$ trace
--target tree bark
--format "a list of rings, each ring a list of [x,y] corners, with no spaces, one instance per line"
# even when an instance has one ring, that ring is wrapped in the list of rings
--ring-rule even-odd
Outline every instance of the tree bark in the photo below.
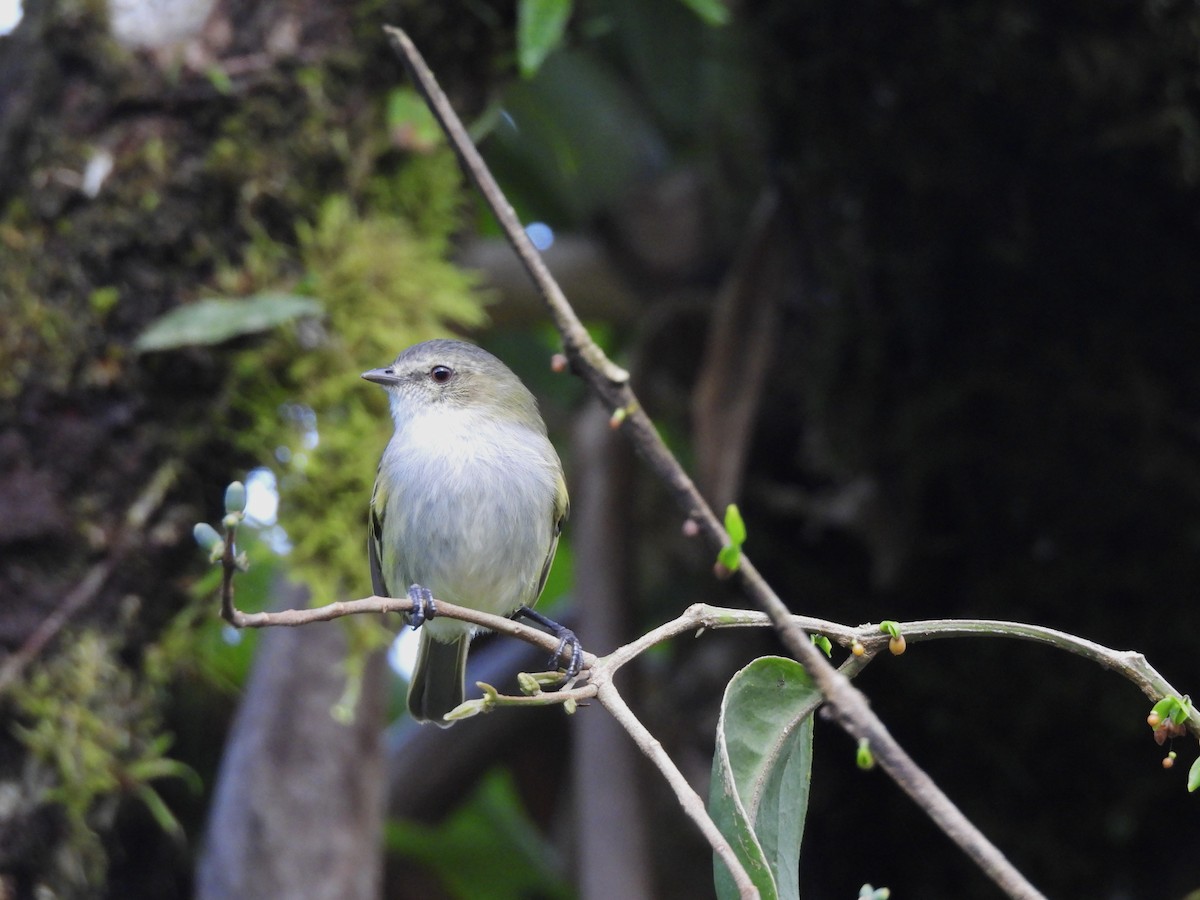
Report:
[[[304,900],[368,900],[379,896],[381,879],[381,836],[384,802],[381,726],[384,707],[384,653],[376,653],[368,664],[353,722],[339,723],[331,713],[344,687],[345,632],[342,627],[324,625],[292,629],[268,629],[263,633],[255,665],[222,760],[205,845],[197,870],[197,900],[282,897]],[[304,590],[290,585],[283,590],[287,607],[305,604]]]

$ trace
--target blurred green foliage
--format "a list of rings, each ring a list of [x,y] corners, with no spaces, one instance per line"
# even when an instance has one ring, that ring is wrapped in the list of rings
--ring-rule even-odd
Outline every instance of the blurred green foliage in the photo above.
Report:
[[[465,899],[486,897],[490,900],[524,900],[533,896],[549,900],[566,900],[574,895],[565,876],[563,862],[527,816],[512,779],[506,770],[495,770],[482,779],[472,795],[437,827],[392,821],[386,826],[386,842],[389,852],[417,861],[434,870],[453,896]]]
[[[95,896],[111,868],[133,864],[104,854],[122,798],[135,794],[161,826],[177,836],[180,827],[150,782],[159,776],[185,773],[170,758],[165,714],[184,705],[218,735],[224,701],[212,696],[244,682],[257,641],[254,632],[231,633],[216,616],[217,567],[205,571],[190,602],[177,577],[186,559],[171,538],[178,514],[193,515],[197,483],[215,491],[246,465],[273,464],[282,491],[281,520],[293,549],[283,561],[243,527],[238,540],[254,564],[236,583],[241,608],[260,608],[281,571],[310,583],[317,601],[369,591],[365,561],[365,514],[376,463],[392,426],[383,393],[357,378],[364,369],[386,364],[408,343],[483,323],[487,295],[445,260],[461,213],[461,179],[453,156],[434,140],[404,143],[404,102],[362,85],[370,40],[355,62],[322,44],[318,64],[255,73],[252,84],[216,69],[200,81],[114,46],[102,22],[56,10],[42,59],[50,71],[67,58],[69,73],[46,89],[47,108],[16,167],[30,170],[4,202],[0,230],[0,398],[6,401],[2,427],[17,423],[21,440],[5,445],[16,459],[53,447],[55,513],[66,523],[42,562],[37,543],[15,555],[19,577],[41,581],[25,612],[39,616],[95,555],[99,539],[117,533],[129,484],[154,460],[172,456],[188,460],[189,490],[172,494],[154,540],[143,538],[143,554],[89,610],[106,628],[64,633],[9,696],[31,781],[21,781],[19,754],[4,771],[5,785],[20,783],[32,807],[67,822],[63,847],[51,846],[36,876],[69,896]],[[172,349],[136,356],[129,347],[150,322],[200,296],[258,297],[274,292],[321,302],[323,317],[284,321],[269,333],[251,333],[241,324],[225,343],[178,341]],[[132,101],[137,127],[113,124],[113,174],[95,196],[83,197],[74,180],[96,152],[97,134],[59,117],[63,81],[93,123]],[[112,593],[145,599],[137,618],[111,615]],[[374,646],[381,628],[350,628],[355,646]],[[191,91],[187,115],[173,116],[178,91]],[[301,407],[315,414],[315,429],[294,415]],[[181,740],[200,741],[180,722]]]
[[[472,276],[446,262],[444,252],[452,219],[444,201],[424,208],[419,225],[393,215],[357,213],[349,197],[333,196],[324,202],[313,223],[298,222],[296,259],[303,273],[300,288],[321,300],[325,313],[319,328],[293,327],[279,330],[267,341],[239,353],[233,367],[232,407],[238,417],[237,444],[263,461],[279,460],[280,522],[292,541],[289,569],[312,588],[317,602],[327,602],[348,592],[361,596],[370,589],[364,559],[366,508],[378,459],[392,428],[384,394],[358,379],[363,370],[387,364],[406,346],[459,328],[479,325],[484,320],[483,301]],[[444,151],[437,156],[443,174],[453,172],[454,158]],[[316,419],[295,417],[297,403],[313,411]]]
[[[122,796],[138,796],[165,830],[180,838],[183,830],[151,784],[163,777],[183,777],[198,791],[198,779],[189,767],[167,756],[172,739],[164,733],[159,709],[173,673],[173,664],[166,664],[166,644],[145,647],[141,670],[132,670],[120,660],[122,649],[112,635],[88,629],[10,688],[8,696],[14,710],[13,733],[29,752],[27,783],[40,785],[41,802],[58,806],[63,811],[66,829],[65,855],[56,872],[63,882],[56,887],[69,895],[103,882],[107,861],[99,832],[110,825]]]

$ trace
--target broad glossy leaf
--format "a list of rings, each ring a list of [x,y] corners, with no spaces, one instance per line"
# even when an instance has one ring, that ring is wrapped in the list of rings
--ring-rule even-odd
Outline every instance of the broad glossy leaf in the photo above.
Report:
[[[521,0],[518,9],[517,38],[518,62],[522,76],[529,78],[535,73],[549,54],[560,44],[573,8],[573,0]]]
[[[798,870],[800,847],[808,799],[812,754],[812,713],[822,699],[801,665],[793,660],[780,657],[761,657],[734,675],[727,686],[720,713],[710,789],[709,810],[719,828],[732,845],[765,900],[799,898]],[[739,896],[724,864],[714,857],[714,878],[719,898]]]
[[[153,322],[135,341],[135,349],[140,352],[158,351],[188,346],[214,345],[236,337],[265,331],[301,317],[319,315],[322,311],[321,303],[312,298],[279,294],[263,294],[239,300],[221,299],[206,299],[174,309]]]

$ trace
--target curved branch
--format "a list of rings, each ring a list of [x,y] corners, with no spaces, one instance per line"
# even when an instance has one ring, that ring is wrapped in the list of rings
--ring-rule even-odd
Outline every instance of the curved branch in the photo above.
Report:
[[[1185,695],[1168,682],[1140,652],[1114,649],[1069,633],[1047,627],[1003,620],[973,619],[936,619],[897,623],[907,642],[914,643],[930,640],[969,637],[1007,638],[1042,644],[1092,661],[1124,677],[1154,703],[1170,695],[1180,699]],[[616,670],[653,645],[688,632],[741,627],[768,627],[774,624],[766,614],[754,610],[718,607],[698,602],[689,607],[679,616],[599,659],[595,667],[604,670]],[[889,643],[890,636],[874,624],[850,626],[810,616],[790,615],[790,620],[809,634],[822,634],[847,647],[857,640],[866,649],[863,657],[850,657],[853,670],[842,669],[843,674],[852,677]],[[1200,741],[1200,716],[1192,716],[1186,722],[1188,730]]]
[[[637,746],[660,770],[675,793],[684,813],[693,820],[728,867],[743,897],[758,896],[751,880],[708,814],[703,803],[659,743],[631,711],[612,681],[617,671],[652,646],[685,633],[744,627],[767,627],[774,624],[766,614],[752,610],[717,607],[699,603],[689,606],[682,614],[602,657],[584,653],[586,684],[554,692],[535,691],[526,696],[504,696],[480,682],[485,697],[460,706],[463,716],[486,712],[498,706],[536,706],[580,703],[595,698],[631,736]],[[1004,637],[1041,643],[1090,659],[1125,676],[1152,700],[1181,695],[1137,652],[1115,650],[1055,629],[1000,620],[950,619],[899,623],[906,640],[915,642],[956,637]],[[237,570],[230,539],[224,556],[223,615],[236,627],[298,626],[358,614],[406,613],[412,609],[411,600],[376,596],[303,609],[245,614],[233,604],[232,577]],[[867,649],[862,657],[849,657],[839,674],[846,679],[858,673],[889,640],[876,624],[849,626],[819,618],[791,615],[788,622],[808,633],[823,634],[846,646],[858,641]],[[971,826],[965,830],[948,809],[949,802],[922,772],[916,778],[902,766],[892,775],[907,793],[921,793],[921,804],[955,842],[970,843],[983,838]],[[512,620],[437,600],[438,615],[462,620],[552,651],[557,648],[557,638]],[[876,757],[883,764],[878,747],[890,737],[854,722],[847,730],[861,727]],[[1200,722],[1188,719],[1188,728],[1200,738]],[[1038,896],[1034,894],[1010,893],[1014,896]]]
[[[933,619],[897,623],[908,642],[968,637],[1008,638],[1042,644],[1088,659],[1124,677],[1154,703],[1168,696],[1184,696],[1137,651],[1118,650],[1066,632],[1042,626],[1004,620],[976,619]],[[602,657],[584,651],[584,671],[592,681],[611,678],[616,671],[653,646],[685,633],[748,627],[768,627],[774,624],[768,615],[758,611],[696,603],[679,615]],[[346,615],[406,613],[413,607],[410,599],[375,596],[302,609],[249,613],[237,609],[232,600],[232,576],[238,567],[231,561],[225,561],[223,617],[237,628],[292,627],[336,619]],[[848,678],[860,672],[889,641],[889,636],[873,623],[851,626],[819,618],[792,614],[788,621],[810,634],[823,634],[845,647],[859,641],[866,651],[862,657],[852,657],[853,668],[840,670]],[[509,636],[553,652],[559,646],[557,637],[510,619],[436,600],[438,614]],[[541,696],[504,698],[507,705],[539,705],[589,699],[597,694],[585,686],[578,693],[567,690]],[[1200,741],[1200,717],[1192,716],[1186,722],[1188,730]]]

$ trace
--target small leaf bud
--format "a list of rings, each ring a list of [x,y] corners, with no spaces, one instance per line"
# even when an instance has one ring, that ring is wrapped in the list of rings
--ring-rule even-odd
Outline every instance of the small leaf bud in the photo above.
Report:
[[[494,704],[487,698],[467,700],[444,715],[444,721],[453,722],[472,717],[481,713],[488,712]]]
[[[240,514],[244,512],[246,504],[246,490],[244,484],[239,481],[234,481],[227,486],[224,498],[225,510],[227,514]]]
[[[524,695],[531,696],[541,693],[541,686],[537,678],[528,673],[522,672],[518,674],[518,686]]]
[[[200,547],[206,551],[210,550],[216,545],[222,542],[221,536],[212,526],[207,523],[198,523],[194,526],[193,533],[194,537]]]
[[[874,756],[870,749],[869,743],[864,737],[859,743],[856,753],[856,763],[859,768],[863,770],[869,770],[875,767],[875,763]]]

